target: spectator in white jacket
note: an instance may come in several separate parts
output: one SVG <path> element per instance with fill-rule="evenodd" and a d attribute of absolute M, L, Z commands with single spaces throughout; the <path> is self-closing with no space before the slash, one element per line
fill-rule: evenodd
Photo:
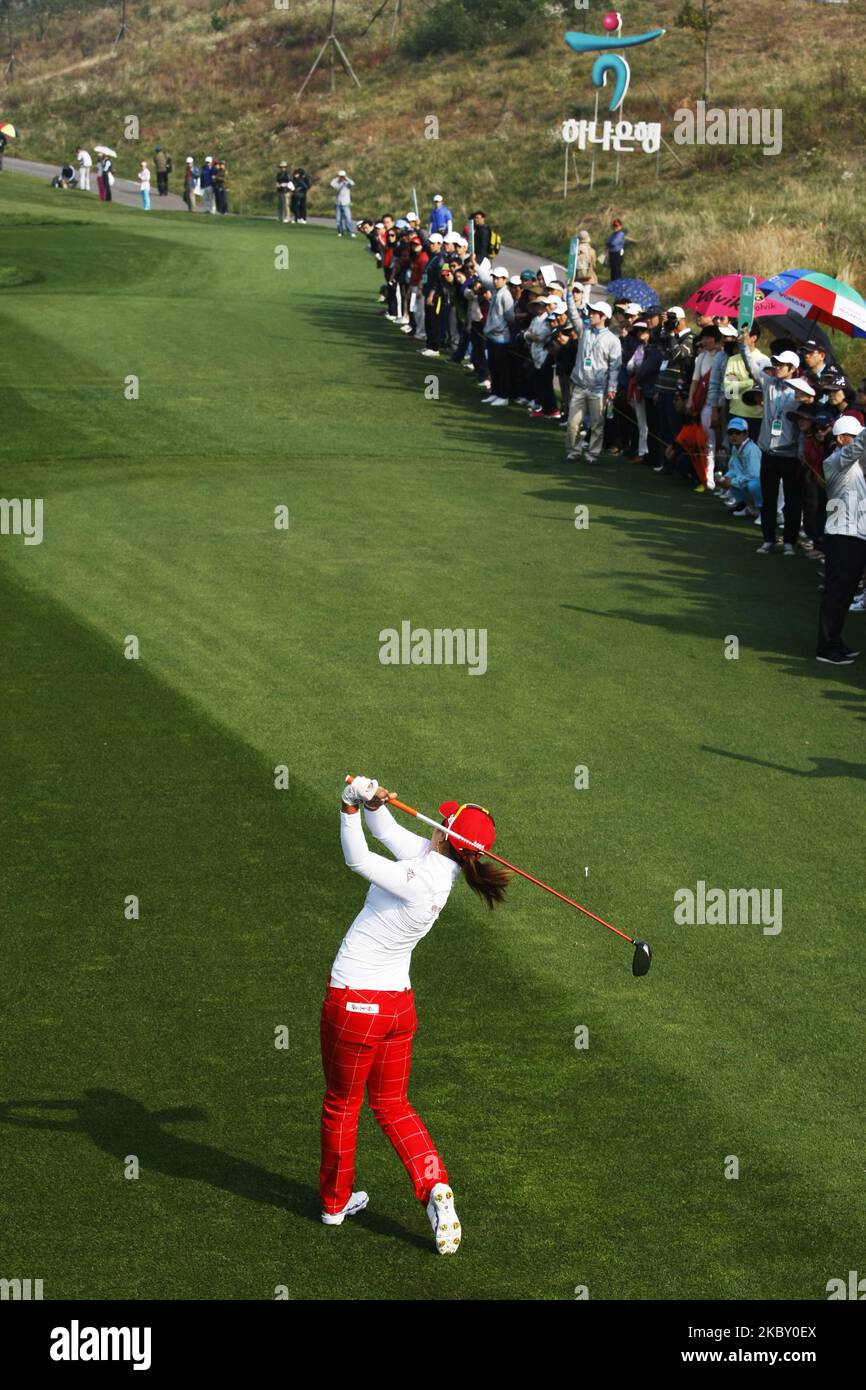
<path fill-rule="evenodd" d="M 90 191 L 90 173 L 93 161 L 92 157 L 88 151 L 81 146 L 77 151 L 77 156 L 79 168 L 78 183 L 79 190 Z"/>
<path fill-rule="evenodd" d="M 336 225 L 337 235 L 341 237 L 345 234 L 353 238 L 357 236 L 351 218 L 351 190 L 354 186 L 354 181 L 349 178 L 345 170 L 340 170 L 334 179 L 330 180 L 330 185 L 335 192 L 336 210 Z"/>
<path fill-rule="evenodd" d="M 581 425 L 586 414 L 590 416 L 590 433 L 586 459 L 588 463 L 598 462 L 603 446 L 604 422 L 606 401 L 612 408 L 616 395 L 622 354 L 621 341 L 608 327 L 613 313 L 611 306 L 603 301 L 592 302 L 587 307 L 585 320 L 570 288 L 566 297 L 570 321 L 579 333 L 577 355 L 571 377 L 573 387 L 570 400 L 567 435 L 567 459 L 572 460 L 579 458 L 585 446 L 580 436 Z"/>
<path fill-rule="evenodd" d="M 486 290 L 493 291 L 484 330 L 491 381 L 491 394 L 484 398 L 484 403 L 494 406 L 506 406 L 510 404 L 511 388 L 510 343 L 515 314 L 513 297 L 508 287 L 509 271 L 503 265 L 497 265 L 487 274 L 479 268 L 478 275 Z"/>
<path fill-rule="evenodd" d="M 866 461 L 866 432 L 857 417 L 844 415 L 835 421 L 832 431 L 837 448 L 825 461 L 823 469 L 827 487 L 827 508 L 823 546 L 826 563 L 825 583 L 820 608 L 816 660 L 836 665 L 850 665 L 859 654 L 842 641 L 842 628 L 866 563 L 866 477 L 863 472 Z"/>
<path fill-rule="evenodd" d="M 557 296 L 540 296 L 535 302 L 536 314 L 524 332 L 524 340 L 529 345 L 532 364 L 532 401 L 529 407 L 530 417 L 561 419 L 561 412 L 557 409 L 554 385 L 555 359 L 550 356 L 549 349 L 555 329 L 568 319 L 566 302 Z"/>

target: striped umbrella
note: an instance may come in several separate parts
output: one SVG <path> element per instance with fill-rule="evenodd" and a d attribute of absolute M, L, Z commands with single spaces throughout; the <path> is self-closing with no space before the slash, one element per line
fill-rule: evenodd
<path fill-rule="evenodd" d="M 765 293 L 778 298 L 801 316 L 821 323 L 856 338 L 866 338 L 866 300 L 854 289 L 843 282 L 821 273 L 803 269 L 789 269 L 762 281 L 760 287 Z"/>

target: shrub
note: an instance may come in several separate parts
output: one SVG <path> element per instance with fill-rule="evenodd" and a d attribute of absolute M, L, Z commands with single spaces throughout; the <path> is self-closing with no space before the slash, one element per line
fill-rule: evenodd
<path fill-rule="evenodd" d="M 435 54 L 447 52 L 468 52 L 488 44 L 500 37 L 524 28 L 530 20 L 537 20 L 543 10 L 544 0 L 437 0 L 432 8 L 422 15 L 402 37 L 400 47 L 407 56 L 416 60 Z"/>

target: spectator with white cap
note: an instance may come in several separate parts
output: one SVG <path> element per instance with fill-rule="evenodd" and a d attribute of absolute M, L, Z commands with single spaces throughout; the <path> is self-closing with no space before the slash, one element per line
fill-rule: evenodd
<path fill-rule="evenodd" d="M 441 333 L 442 347 L 453 357 L 457 350 L 460 339 L 460 329 L 457 310 L 457 297 L 455 293 L 454 272 L 462 260 L 462 252 L 460 246 L 461 236 L 452 229 L 443 233 L 443 264 L 440 273 L 445 280 L 445 293 L 442 299 L 441 316 Z"/>
<path fill-rule="evenodd" d="M 429 228 L 430 232 L 440 232 L 444 235 L 453 231 L 453 216 L 451 211 L 444 203 L 443 195 L 437 193 L 434 197 L 431 211 Z"/>
<path fill-rule="evenodd" d="M 759 440 L 762 456 L 760 480 L 762 498 L 761 523 L 764 540 L 757 553 L 766 555 L 776 550 L 777 503 L 780 482 L 784 485 L 784 508 L 783 555 L 795 556 L 802 509 L 802 484 L 799 455 L 799 426 L 786 413 L 797 403 L 795 393 L 790 384 L 799 372 L 800 362 L 796 351 L 786 350 L 772 355 L 769 366 L 762 368 L 758 366 L 741 332 L 740 350 L 754 380 L 763 392 L 763 419 Z"/>
<path fill-rule="evenodd" d="M 569 319 L 579 334 L 577 353 L 571 377 L 572 384 L 567 431 L 567 459 L 573 460 L 579 457 L 584 447 L 579 431 L 586 413 L 590 416 L 590 432 L 586 462 L 598 462 L 603 446 L 605 400 L 613 404 L 616 394 L 622 353 L 620 340 L 608 327 L 613 311 L 607 302 L 595 301 L 588 304 L 585 318 L 574 297 L 573 289 L 569 289 L 566 298 Z"/>
<path fill-rule="evenodd" d="M 562 412 L 557 408 L 554 386 L 554 371 L 556 359 L 549 351 L 554 333 L 568 320 L 568 310 L 566 301 L 556 296 L 540 296 L 535 301 L 540 311 L 525 333 L 525 339 L 529 345 L 533 371 L 533 402 L 530 408 L 530 419 L 561 419 Z"/>
<path fill-rule="evenodd" d="M 337 237 L 342 237 L 344 233 L 352 238 L 356 235 L 351 217 L 351 190 L 354 186 L 354 181 L 350 179 L 345 170 L 339 170 L 336 176 L 330 181 L 330 185 L 335 192 Z"/>
<path fill-rule="evenodd" d="M 213 157 L 207 155 L 203 162 L 200 179 L 203 203 L 203 211 L 207 213 L 216 214 L 216 208 L 213 183 Z"/>
<path fill-rule="evenodd" d="M 843 625 L 866 565 L 866 477 L 863 472 L 866 459 L 866 431 L 858 419 L 851 415 L 839 417 L 832 426 L 836 448 L 824 462 L 824 475 L 827 486 L 827 515 L 823 545 L 826 558 L 825 584 L 820 607 L 816 660 L 835 665 L 849 665 L 859 654 L 842 641 Z"/>
<path fill-rule="evenodd" d="M 817 393 L 815 388 L 807 377 L 794 376 L 790 379 L 789 384 L 795 395 L 797 402 L 803 404 L 814 404 L 817 399 Z"/>
<path fill-rule="evenodd" d="M 88 150 L 80 146 L 77 151 L 77 156 L 79 168 L 78 181 L 78 187 L 83 191 L 90 191 L 90 173 L 93 161 L 91 155 Z"/>
<path fill-rule="evenodd" d="M 484 398 L 484 403 L 498 407 L 510 405 L 510 370 L 509 355 L 512 326 L 514 322 L 514 299 L 508 287 L 509 271 L 504 265 L 494 265 L 489 274 L 478 270 L 479 279 L 485 288 L 492 293 L 484 330 L 484 334 L 491 381 L 491 394 Z"/>

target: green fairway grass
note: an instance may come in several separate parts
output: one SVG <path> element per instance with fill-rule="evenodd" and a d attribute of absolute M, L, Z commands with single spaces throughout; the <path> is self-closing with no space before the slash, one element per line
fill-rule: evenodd
<path fill-rule="evenodd" d="M 322 229 L 103 206 L 2 174 L 0 304 L 4 358 L 1 496 L 44 499 L 43 543 L 0 535 L 0 628 L 3 634 L 3 1051 L 0 1122 L 2 1277 L 43 1278 L 45 1298 L 273 1298 L 281 1285 L 292 1299 L 571 1299 L 582 1285 L 593 1299 L 826 1299 L 826 1281 L 863 1267 L 862 918 L 863 672 L 814 665 L 818 574 L 809 563 L 756 556 L 759 533 L 706 498 L 613 458 L 595 470 L 563 463 L 564 432 L 515 410 L 486 412 L 465 372 L 417 353 L 377 312 L 375 273 L 363 246 Z M 370 1209 L 336 1230 L 318 1221 L 319 1011 L 328 969 L 366 888 L 342 863 L 337 792 L 346 771 L 373 775 L 428 813 L 446 797 L 483 802 L 497 817 L 497 850 L 655 948 L 651 974 L 634 980 L 629 945 L 521 880 L 493 915 L 462 884 L 412 961 L 419 1020 L 410 1092 L 447 1164 L 465 1234 L 458 1259 L 440 1260 L 401 1165 L 367 1111 L 362 1115 L 356 1185 L 370 1192 Z M 379 633 L 407 619 L 416 627 L 486 629 L 488 668 L 381 665 Z M 674 892 L 706 885 L 782 889 L 784 927 L 674 925 Z M 848 642 L 863 647 L 862 619 L 852 615 Z M 140 897 L 140 921 L 125 920 L 124 900 Z M 576 766 L 589 767 L 589 788 L 574 789 Z M 589 506 L 589 528 L 574 528 L 577 505 Z"/>

